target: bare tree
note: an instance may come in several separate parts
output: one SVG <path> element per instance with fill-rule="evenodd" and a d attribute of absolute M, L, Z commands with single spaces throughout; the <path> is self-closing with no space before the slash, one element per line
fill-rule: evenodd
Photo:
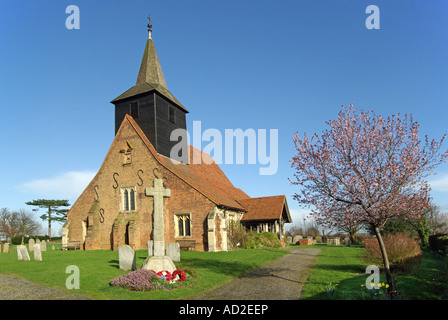
<path fill-rule="evenodd" d="M 35 234 L 40 232 L 41 227 L 39 223 L 35 220 L 32 214 L 23 209 L 11 211 L 7 208 L 2 208 L 0 211 L 0 229 L 3 236 L 7 241 L 11 241 L 12 238 L 18 236 L 22 236 L 22 241 L 25 236 Z"/>

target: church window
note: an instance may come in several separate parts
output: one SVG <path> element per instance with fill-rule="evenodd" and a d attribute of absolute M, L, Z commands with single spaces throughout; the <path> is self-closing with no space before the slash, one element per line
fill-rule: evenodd
<path fill-rule="evenodd" d="M 139 116 L 139 107 L 138 102 L 134 102 L 130 103 L 130 115 L 134 118 L 138 118 Z"/>
<path fill-rule="evenodd" d="M 168 107 L 169 111 L 169 120 L 170 122 L 175 123 L 175 109 L 172 107 L 170 106 Z"/>
<path fill-rule="evenodd" d="M 136 209 L 136 201 L 135 203 L 136 192 L 134 187 L 129 187 L 125 188 L 122 188 L 122 210 L 125 211 L 135 211 Z"/>
<path fill-rule="evenodd" d="M 187 236 L 191 236 L 191 225 L 190 214 L 177 214 L 179 215 L 175 215 L 177 229 L 176 232 L 176 236 L 183 237 Z"/>

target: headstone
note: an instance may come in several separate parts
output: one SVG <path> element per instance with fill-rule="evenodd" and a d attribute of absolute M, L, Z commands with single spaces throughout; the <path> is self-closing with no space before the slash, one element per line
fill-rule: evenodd
<path fill-rule="evenodd" d="M 132 270 L 136 269 L 136 256 L 134 251 L 131 247 L 127 245 L 124 245 L 119 247 L 119 265 L 120 269 L 125 270 Z"/>
<path fill-rule="evenodd" d="M 55 246 L 53 244 L 51 248 L 52 248 L 52 252 L 53 251 L 55 250 Z"/>
<path fill-rule="evenodd" d="M 163 185 L 163 179 L 156 178 L 154 181 L 154 188 L 146 188 L 145 192 L 146 196 L 152 196 L 154 201 L 153 210 L 153 225 L 154 255 L 147 258 L 143 263 L 142 267 L 143 269 L 152 270 L 156 272 L 165 271 L 173 272 L 176 268 L 171 258 L 165 255 L 164 226 L 163 201 L 164 202 L 163 198 L 171 196 L 171 189 L 165 189 Z"/>
<path fill-rule="evenodd" d="M 331 245 L 338 246 L 340 245 L 340 238 L 327 238 L 327 245 Z"/>
<path fill-rule="evenodd" d="M 300 235 L 296 235 L 295 237 L 294 235 L 293 242 L 294 244 L 298 244 L 298 243 L 302 238 L 302 236 Z"/>
<path fill-rule="evenodd" d="M 64 224 L 62 228 L 62 250 L 67 250 L 68 242 L 68 238 L 69 228 L 71 221 L 72 220 L 67 220 Z"/>
<path fill-rule="evenodd" d="M 35 243 L 34 239 L 30 238 L 28 244 L 28 249 L 31 253 L 33 251 Z"/>
<path fill-rule="evenodd" d="M 4 244 L 0 243 L 0 253 L 2 253 L 2 245 Z"/>
<path fill-rule="evenodd" d="M 292 243 L 293 239 L 291 236 L 287 236 L 286 239 L 288 244 L 291 243 Z"/>
<path fill-rule="evenodd" d="M 20 245 L 16 247 L 17 254 L 18 260 L 23 260 L 23 258 L 20 247 L 23 245 Z"/>
<path fill-rule="evenodd" d="M 36 239 L 35 244 L 39 244 L 40 246 L 41 240 L 40 239 Z"/>
<path fill-rule="evenodd" d="M 42 261 L 42 257 L 41 253 L 40 244 L 35 244 L 33 249 L 34 255 L 34 260 L 41 261 Z"/>
<path fill-rule="evenodd" d="M 16 250 L 20 250 L 20 257 L 18 252 L 18 257 L 19 257 L 23 258 L 19 260 L 29 261 L 30 259 L 28 252 L 28 251 L 25 245 L 21 245 L 17 247 L 18 249 Z"/>
<path fill-rule="evenodd" d="M 40 245 L 41 247 L 41 251 L 44 252 L 42 251 L 47 251 L 46 245 L 46 241 L 44 240 L 43 239 Z"/>
<path fill-rule="evenodd" d="M 307 239 L 312 240 L 313 240 L 313 237 L 311 236 L 307 236 Z"/>
<path fill-rule="evenodd" d="M 322 237 L 320 236 L 316 236 L 315 238 L 317 243 L 322 243 Z"/>
<path fill-rule="evenodd" d="M 154 254 L 154 245 L 153 240 L 149 240 L 148 243 L 148 256 L 153 256 Z"/>
<path fill-rule="evenodd" d="M 176 242 L 174 243 L 167 243 L 166 246 L 166 255 L 171 258 L 172 261 L 180 262 L 180 244 Z"/>
<path fill-rule="evenodd" d="M 8 253 L 9 251 L 9 243 L 4 243 L 6 244 L 3 244 L 2 252 L 4 253 Z"/>

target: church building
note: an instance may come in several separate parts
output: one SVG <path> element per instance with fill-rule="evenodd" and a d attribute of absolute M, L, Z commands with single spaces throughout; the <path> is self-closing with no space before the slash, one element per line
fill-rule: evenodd
<path fill-rule="evenodd" d="M 149 23 L 149 34 L 135 85 L 111 101 L 115 108 L 115 137 L 97 174 L 79 197 L 67 214 L 67 220 L 63 227 L 63 246 L 69 248 L 74 244 L 85 250 L 94 250 L 98 249 L 117 250 L 119 246 L 126 244 L 137 250 L 148 248 L 148 241 L 153 240 L 154 200 L 149 190 L 155 186 L 155 180 L 163 179 L 163 187 L 170 190 L 170 195 L 163 198 L 163 230 L 165 243 L 178 242 L 181 248 L 202 251 L 228 251 L 228 226 L 233 221 L 239 221 L 249 229 L 274 232 L 283 240 L 285 223 L 292 222 L 285 195 L 252 198 L 231 183 L 220 168 L 208 154 L 189 146 L 184 149 L 189 151 L 189 156 L 201 157 L 201 163 L 183 163 L 170 159 L 170 151 L 177 142 L 170 141 L 171 132 L 176 129 L 186 129 L 186 118 L 187 110 L 168 89 L 153 42 Z"/>

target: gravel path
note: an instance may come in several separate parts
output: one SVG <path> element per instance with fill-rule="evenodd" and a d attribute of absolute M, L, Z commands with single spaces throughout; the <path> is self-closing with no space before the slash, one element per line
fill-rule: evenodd
<path fill-rule="evenodd" d="M 74 295 L 68 294 L 60 290 L 52 288 L 43 287 L 32 283 L 22 279 L 7 275 L 0 274 L 0 300 L 88 300 L 88 298 L 83 296 L 78 295 Z"/>
<path fill-rule="evenodd" d="M 308 276 L 308 272 L 320 250 L 315 248 L 295 248 L 289 249 L 291 253 L 262 267 L 256 268 L 241 276 L 219 287 L 189 299 L 204 300 L 295 300 L 300 299 L 302 289 Z"/>

